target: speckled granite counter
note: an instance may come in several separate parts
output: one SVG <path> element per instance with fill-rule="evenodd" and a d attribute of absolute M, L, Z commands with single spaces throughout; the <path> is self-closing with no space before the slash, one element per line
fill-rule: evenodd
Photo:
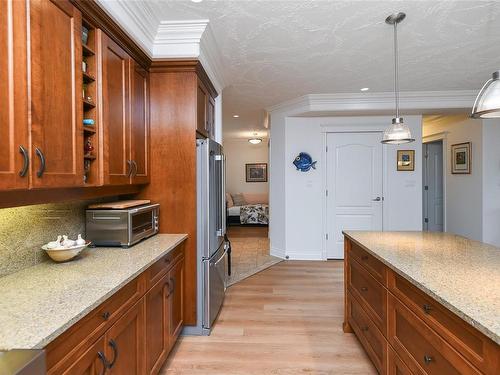
<path fill-rule="evenodd" d="M 343 233 L 397 273 L 404 277 L 414 285 L 435 299 L 497 343 L 500 344 L 500 249 L 486 244 L 451 234 L 423 232 L 367 232 L 347 231 Z"/>
<path fill-rule="evenodd" d="M 159 234 L 128 249 L 114 248 L 103 248 L 87 249 L 78 260 L 59 264 L 48 262 L 37 265 L 7 276 L 0 278 L 0 350 L 42 348 L 78 321 L 160 258 L 172 250 L 185 239 L 188 235 L 179 235 Z"/>

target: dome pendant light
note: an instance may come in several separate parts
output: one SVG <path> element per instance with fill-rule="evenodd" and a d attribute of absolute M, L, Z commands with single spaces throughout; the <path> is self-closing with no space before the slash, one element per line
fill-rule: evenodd
<path fill-rule="evenodd" d="M 415 139 L 412 138 L 410 130 L 406 124 L 405 125 L 403 119 L 399 114 L 399 87 L 398 54 L 397 25 L 404 20 L 406 16 L 405 13 L 400 12 L 400 13 L 390 15 L 386 18 L 385 22 L 390 25 L 393 25 L 394 29 L 394 52 L 395 74 L 394 86 L 395 96 L 396 116 L 392 120 L 392 125 L 390 126 L 384 131 L 382 143 L 387 144 L 400 144 L 413 142 Z"/>
<path fill-rule="evenodd" d="M 262 139 L 257 137 L 257 133 L 253 133 L 253 138 L 248 139 L 248 142 L 254 145 L 259 144 L 262 142 Z"/>
<path fill-rule="evenodd" d="M 473 118 L 500 118 L 500 71 L 497 71 L 492 74 L 492 78 L 487 81 L 483 86 L 478 94 L 473 106 L 471 116 Z"/>

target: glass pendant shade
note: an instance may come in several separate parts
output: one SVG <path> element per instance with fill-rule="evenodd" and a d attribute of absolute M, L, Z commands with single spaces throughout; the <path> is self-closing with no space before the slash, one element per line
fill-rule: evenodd
<path fill-rule="evenodd" d="M 412 138 L 410 129 L 408 127 L 404 122 L 402 117 L 392 118 L 392 125 L 390 126 L 384 131 L 382 143 L 387 144 L 397 144 L 395 145 L 413 142 L 415 139 Z"/>
<path fill-rule="evenodd" d="M 479 93 L 472 109 L 471 118 L 500 118 L 500 71 L 493 72 L 492 78 L 487 81 L 482 88 Z"/>

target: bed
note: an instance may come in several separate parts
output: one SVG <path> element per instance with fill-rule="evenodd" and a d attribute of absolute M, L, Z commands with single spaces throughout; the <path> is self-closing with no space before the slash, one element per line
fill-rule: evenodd
<path fill-rule="evenodd" d="M 269 222 L 269 210 L 267 194 L 249 194 L 226 194 L 227 208 L 227 225 L 262 225 L 267 226 Z M 237 198 L 233 201 L 233 195 Z M 240 203 L 237 205 L 233 204 L 235 203 Z"/>

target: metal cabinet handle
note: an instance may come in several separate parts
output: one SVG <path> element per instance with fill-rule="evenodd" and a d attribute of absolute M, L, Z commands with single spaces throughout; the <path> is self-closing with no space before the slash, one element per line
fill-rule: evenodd
<path fill-rule="evenodd" d="M 374 201 L 378 201 L 376 202 L 381 201 L 381 197 L 377 197 L 374 199 L 371 200 Z"/>
<path fill-rule="evenodd" d="M 114 365 L 118 357 L 118 349 L 115 340 L 111 339 L 108 343 L 108 344 L 113 350 L 113 355 L 114 353 L 113 360 L 109 363 L 108 368 L 111 369 Z"/>
<path fill-rule="evenodd" d="M 171 287 L 169 282 L 167 280 L 166 284 L 168 292 L 168 293 L 165 297 L 167 300 L 170 297 L 171 293 Z"/>
<path fill-rule="evenodd" d="M 433 357 L 428 355 L 424 355 L 424 361 L 426 365 L 428 365 L 435 360 L 434 359 Z"/>
<path fill-rule="evenodd" d="M 101 315 L 103 319 L 107 321 L 108 320 L 110 316 L 110 312 L 106 311 L 107 312 L 102 313 L 102 315 Z"/>
<path fill-rule="evenodd" d="M 128 169 L 127 173 L 127 177 L 131 177 L 131 175 L 133 171 L 132 161 L 131 160 L 127 160 Z"/>
<path fill-rule="evenodd" d="M 40 158 L 40 167 L 38 171 L 37 172 L 37 176 L 38 178 L 42 177 L 43 174 L 45 170 L 46 162 L 43 152 L 37 147 L 35 150 L 35 154 Z"/>
<path fill-rule="evenodd" d="M 368 326 L 365 326 L 361 327 L 361 330 L 366 332 L 367 330 L 368 332 L 369 328 Z"/>
<path fill-rule="evenodd" d="M 365 292 L 369 290 L 368 289 L 367 287 L 361 287 L 361 291 Z"/>
<path fill-rule="evenodd" d="M 109 363 L 107 359 L 106 359 L 104 354 L 100 351 L 97 354 L 97 355 L 101 362 L 103 366 L 103 369 L 100 375 L 104 375 L 105 374 L 107 369 L 109 365 Z"/>
<path fill-rule="evenodd" d="M 425 304 L 424 303 L 423 308 L 425 314 L 430 314 L 430 313 L 432 310 L 432 306 L 427 304 Z"/>
<path fill-rule="evenodd" d="M 135 160 L 130 161 L 132 162 L 133 168 L 133 173 L 132 177 L 135 177 L 137 174 L 138 168 L 137 164 Z"/>
<path fill-rule="evenodd" d="M 29 155 L 27 150 L 21 145 L 19 146 L 19 150 L 23 157 L 24 163 L 23 161 L 23 166 L 19 173 L 20 178 L 21 177 L 24 177 L 26 174 L 28 170 L 29 164 Z"/>
<path fill-rule="evenodd" d="M 360 258 L 363 260 L 368 260 L 369 257 L 366 255 L 364 255 Z"/>
<path fill-rule="evenodd" d="M 170 292 L 171 295 L 175 290 L 175 279 L 171 278 L 170 277 L 170 282 L 171 288 L 169 292 Z"/>

